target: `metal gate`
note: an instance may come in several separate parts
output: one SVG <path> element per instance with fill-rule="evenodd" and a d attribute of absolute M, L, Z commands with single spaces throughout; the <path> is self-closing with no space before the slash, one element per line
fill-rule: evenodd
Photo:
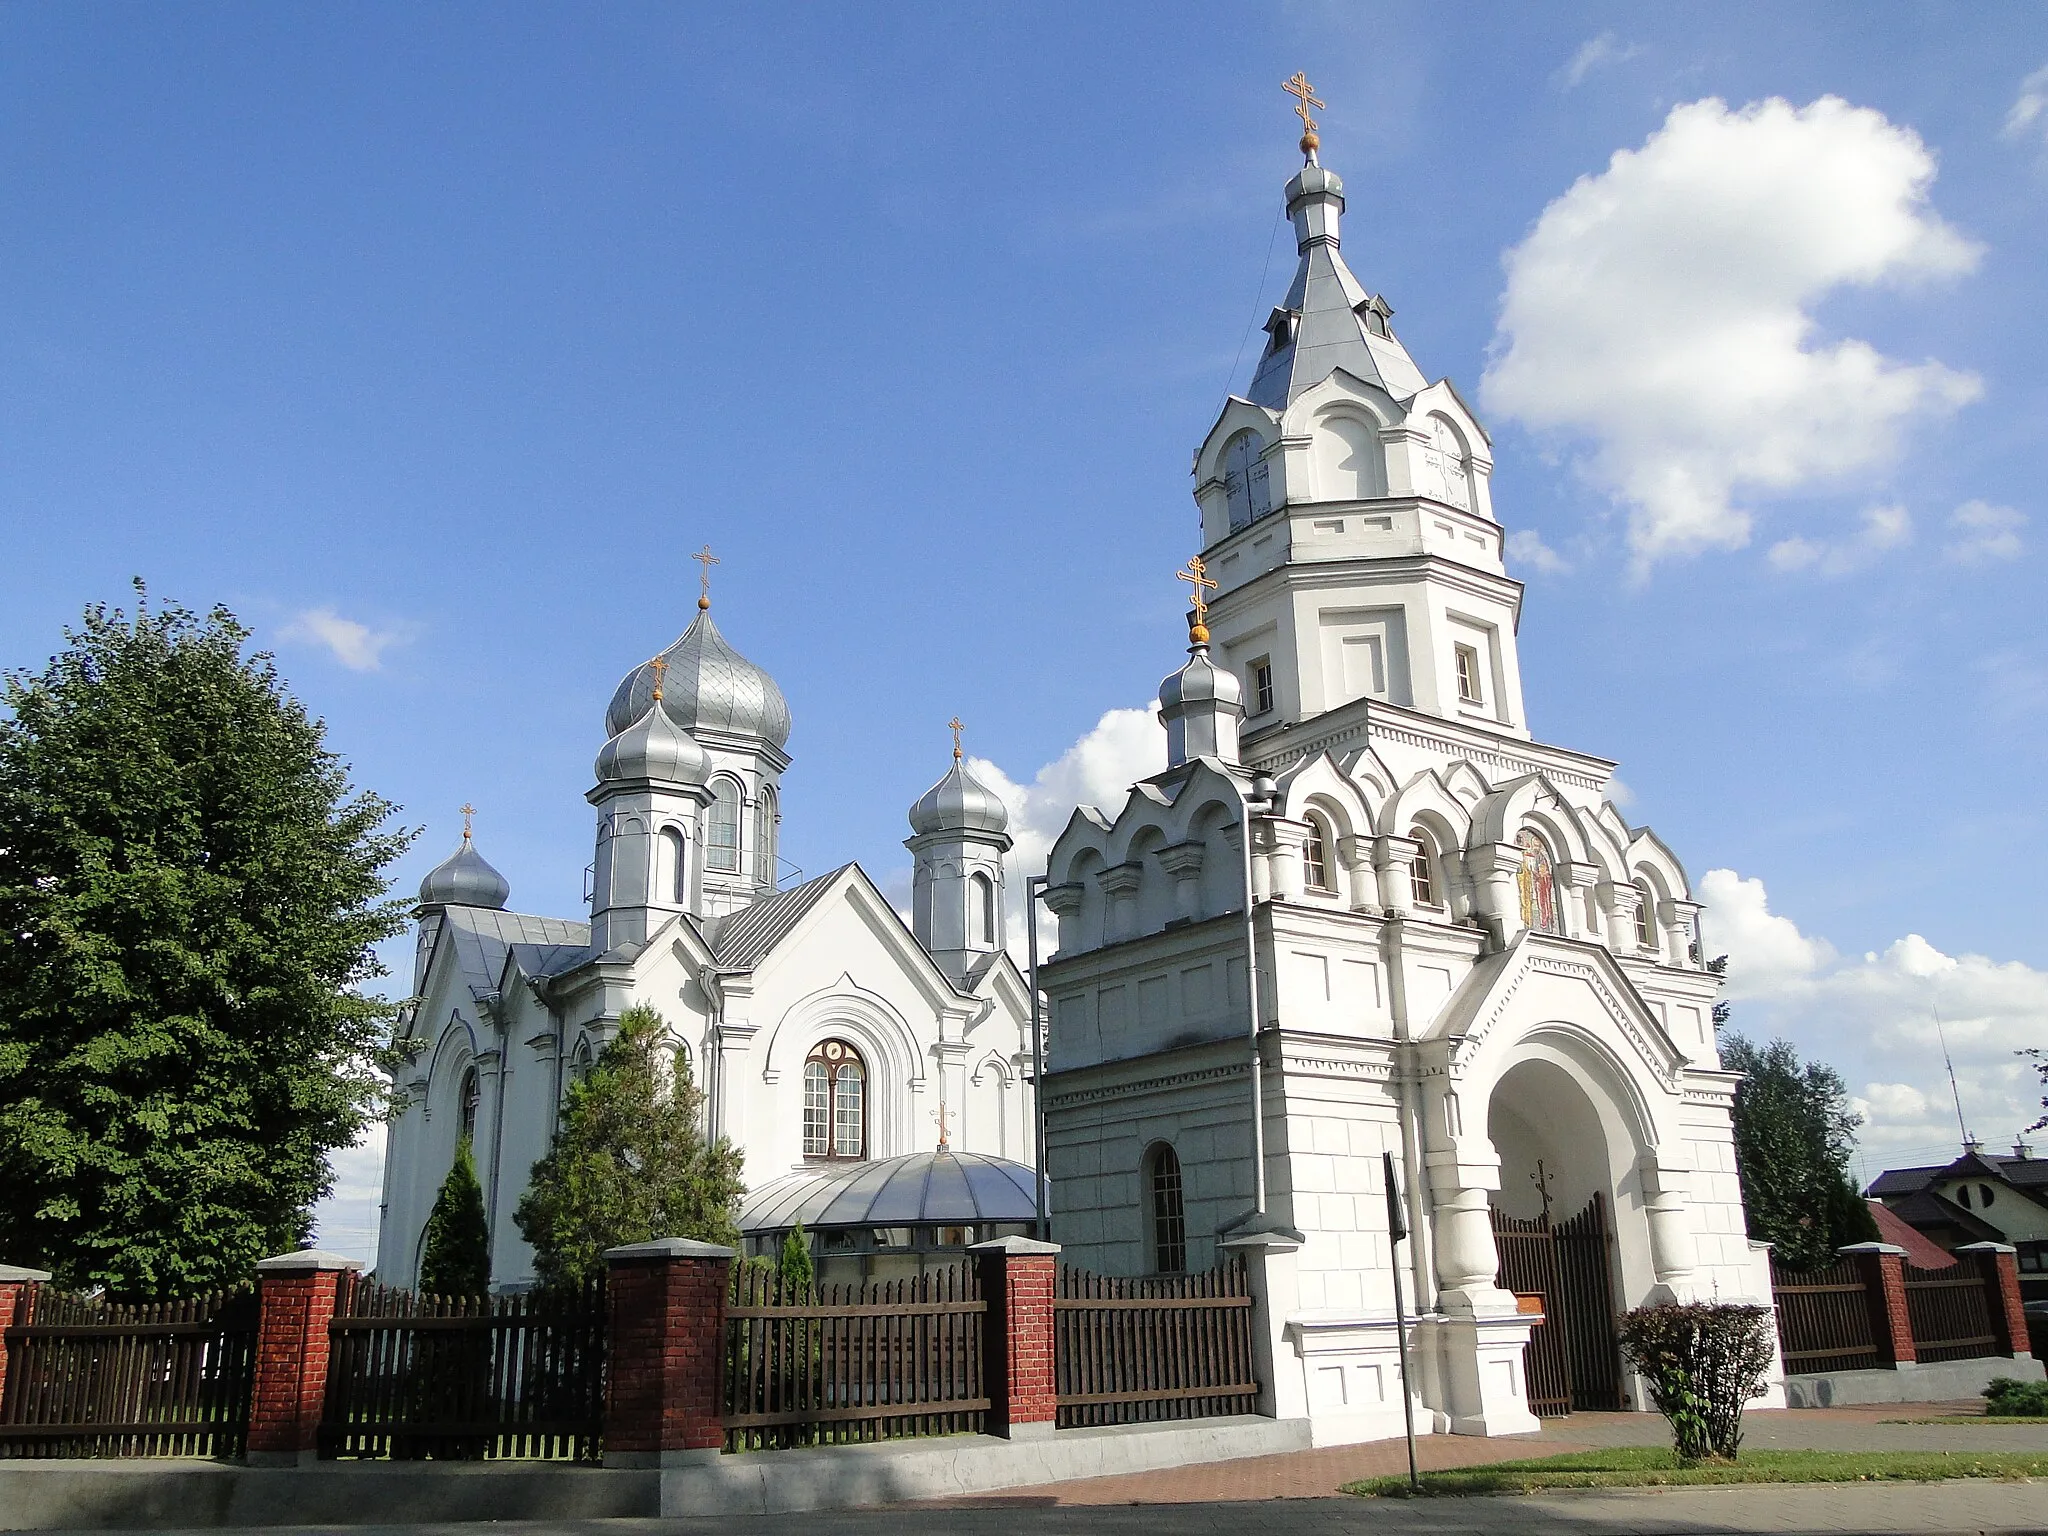
<path fill-rule="evenodd" d="M 1555 1417 L 1574 1411 L 1617 1411 L 1621 1406 L 1619 1347 L 1611 1285 L 1611 1238 L 1605 1196 L 1596 1191 L 1586 1208 L 1564 1222 L 1553 1224 L 1548 1215 L 1520 1220 L 1493 1208 L 1491 1215 L 1499 1266 L 1496 1284 L 1540 1305 L 1545 1320 L 1533 1329 L 1524 1360 L 1531 1410 L 1539 1417 Z"/>

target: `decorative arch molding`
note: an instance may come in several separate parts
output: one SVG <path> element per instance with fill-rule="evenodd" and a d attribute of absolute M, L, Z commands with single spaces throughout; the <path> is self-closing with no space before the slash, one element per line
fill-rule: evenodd
<path fill-rule="evenodd" d="M 1490 791 L 1491 785 L 1469 760 L 1460 759 L 1445 770 L 1442 776 L 1446 789 L 1463 804 L 1469 807 L 1476 806 Z"/>
<path fill-rule="evenodd" d="M 1377 823 L 1377 831 L 1384 836 L 1406 836 L 1410 826 L 1420 821 L 1434 820 L 1440 825 L 1431 829 L 1438 835 L 1448 832 L 1451 836 L 1439 852 L 1446 853 L 1463 850 L 1471 842 L 1472 816 L 1466 805 L 1455 796 L 1433 770 L 1425 770 L 1412 778 L 1383 804 Z"/>
<path fill-rule="evenodd" d="M 1374 824 L 1373 808 L 1355 781 L 1344 775 L 1326 753 L 1317 753 L 1288 769 L 1278 782 L 1281 815 L 1299 819 L 1313 806 L 1333 822 L 1337 836 L 1369 834 Z"/>
<path fill-rule="evenodd" d="M 1326 378 L 1303 393 L 1289 406 L 1278 422 L 1283 436 L 1301 437 L 1313 432 L 1326 416 L 1347 411 L 1370 425 L 1375 432 L 1404 423 L 1409 410 L 1382 388 L 1339 367 Z"/>
<path fill-rule="evenodd" d="M 1690 887 L 1683 866 L 1668 846 L 1650 829 L 1646 827 L 1635 831 L 1626 849 L 1627 871 L 1632 872 L 1640 870 L 1655 872 L 1664 886 L 1663 895 L 1670 899 L 1690 899 Z"/>
<path fill-rule="evenodd" d="M 1258 433 L 1270 447 L 1281 433 L 1281 419 L 1277 414 L 1234 395 L 1228 399 L 1204 440 L 1196 461 L 1194 478 L 1198 490 L 1209 481 L 1223 479 L 1222 455 L 1227 444 L 1243 430 L 1249 429 Z"/>
<path fill-rule="evenodd" d="M 762 1055 L 761 1080 L 774 1085 L 793 1064 L 799 1066 L 814 1044 L 829 1037 L 841 1036 L 860 1049 L 870 1068 L 871 1081 L 893 1090 L 877 1097 L 870 1111 L 871 1156 L 895 1155 L 877 1148 L 896 1148 L 904 1110 L 893 1089 L 921 1091 L 926 1081 L 924 1055 L 908 1022 L 883 998 L 859 986 L 847 972 L 838 981 L 799 1000 L 770 1028 Z"/>
<path fill-rule="evenodd" d="M 993 1072 L 999 1084 L 1007 1089 L 1015 1080 L 1015 1075 L 1009 1062 L 1000 1052 L 992 1050 L 985 1053 L 969 1074 L 970 1084 L 980 1086 L 984 1072 Z"/>
<path fill-rule="evenodd" d="M 1473 809 L 1472 832 L 1475 843 L 1509 843 L 1524 826 L 1533 826 L 1545 834 L 1556 857 L 1601 868 L 1609 879 L 1622 873 L 1599 855 L 1578 814 L 1543 774 L 1537 773 L 1513 780 L 1492 792 Z"/>
<path fill-rule="evenodd" d="M 451 1084 L 459 1085 L 463 1071 L 482 1054 L 476 1036 L 476 1027 L 456 1009 L 451 1009 L 448 1022 L 441 1030 L 429 1062 L 424 1106 L 427 1117 L 431 1119 L 436 1105 L 449 1096 Z"/>

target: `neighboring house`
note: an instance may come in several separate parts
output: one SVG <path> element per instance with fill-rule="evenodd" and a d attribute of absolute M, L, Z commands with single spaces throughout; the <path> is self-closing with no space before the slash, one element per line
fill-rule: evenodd
<path fill-rule="evenodd" d="M 2034 1156 L 2030 1144 L 2017 1143 L 2011 1156 L 1985 1152 L 1979 1143 L 1968 1142 L 1961 1156 L 1949 1164 L 1885 1171 L 1866 1192 L 1912 1228 L 1947 1251 L 1970 1242 L 1991 1241 L 2010 1243 L 2016 1250 L 2023 1294 L 2028 1301 L 2048 1300 L 2048 1158 Z"/>
<path fill-rule="evenodd" d="M 1957 1263 L 1954 1255 L 1909 1224 L 1879 1200 L 1866 1200 L 1867 1205 L 1878 1230 L 1879 1240 L 1904 1249 L 1906 1261 L 1924 1269 L 1943 1268 Z"/>

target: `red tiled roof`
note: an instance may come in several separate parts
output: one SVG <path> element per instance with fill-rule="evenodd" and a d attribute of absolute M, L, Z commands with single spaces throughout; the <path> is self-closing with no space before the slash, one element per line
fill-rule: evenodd
<path fill-rule="evenodd" d="M 1881 1241 L 1905 1248 L 1907 1260 L 1921 1268 L 1943 1267 L 1957 1262 L 1953 1256 L 1905 1221 L 1880 1201 L 1865 1201 L 1876 1223 Z"/>

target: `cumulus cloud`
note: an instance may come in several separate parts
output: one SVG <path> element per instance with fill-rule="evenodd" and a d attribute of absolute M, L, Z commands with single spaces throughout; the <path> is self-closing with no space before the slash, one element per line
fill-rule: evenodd
<path fill-rule="evenodd" d="M 1567 574 L 1573 569 L 1567 560 L 1544 542 L 1540 534 L 1532 529 L 1522 529 L 1509 534 L 1506 541 L 1505 552 L 1510 561 L 1547 575 Z"/>
<path fill-rule="evenodd" d="M 314 1208 L 315 1245 L 325 1250 L 362 1260 L 366 1265 L 374 1264 L 385 1153 L 385 1127 L 381 1123 L 370 1126 L 357 1143 L 330 1156 L 335 1178 L 333 1192 Z"/>
<path fill-rule="evenodd" d="M 1010 816 L 1010 831 L 1015 843 L 1007 866 L 1015 881 L 1044 871 L 1048 851 L 1079 805 L 1092 805 L 1113 810 L 1120 808 L 1130 784 L 1166 768 L 1165 733 L 1151 707 L 1112 709 L 1056 759 L 1039 767 L 1026 784 L 985 758 L 969 758 L 969 771 L 1003 799 Z"/>
<path fill-rule="evenodd" d="M 1639 570 L 1660 559 L 1746 544 L 1753 522 L 1737 495 L 1785 491 L 1883 465 L 1908 436 L 1906 426 L 1952 412 L 1982 393 L 1979 379 L 1935 361 L 1897 362 L 1861 339 L 1821 337 L 1813 310 L 1835 291 L 1954 277 L 1974 269 L 1981 250 L 1940 218 L 1928 202 L 1936 158 L 1913 130 L 1829 96 L 1800 109 L 1778 98 L 1735 109 L 1715 98 L 1678 106 L 1639 149 L 1621 151 L 1548 205 L 1527 237 L 1504 255 L 1507 285 L 1481 397 L 1503 417 L 1582 445 L 1581 471 L 1628 510 L 1628 541 Z"/>
<path fill-rule="evenodd" d="M 1771 909 L 1763 881 L 1716 868 L 1703 876 L 1698 893 L 1707 906 L 1701 922 L 1709 951 L 1729 954 L 1727 998 L 1734 1007 L 1729 1027 L 1757 1039 L 1783 1034 L 1805 1055 L 1827 1061 L 1841 1071 L 1866 1122 L 1860 1133 L 1872 1177 L 1888 1161 L 1935 1159 L 1954 1153 L 1959 1136 L 1943 1063 L 1943 1034 L 1955 1067 L 1965 1115 L 1973 1131 L 1994 1147 L 2010 1140 L 2042 1115 L 2040 1082 L 2017 1051 L 2048 1039 L 2048 971 L 1974 954 L 1948 955 L 1917 934 L 1906 934 L 1880 951 L 1848 956 Z"/>
<path fill-rule="evenodd" d="M 1826 577 L 1839 577 L 1864 569 L 1884 553 L 1908 543 L 1913 535 L 1910 516 L 1903 506 L 1892 505 L 1865 509 L 1861 527 L 1850 537 L 1836 541 L 1813 541 L 1800 536 L 1774 544 L 1767 554 L 1772 567 L 1784 572 L 1810 571 Z"/>
<path fill-rule="evenodd" d="M 1950 561 L 1966 564 L 2009 561 L 2018 558 L 2023 550 L 2020 531 L 2027 523 L 2026 516 L 2015 509 L 1972 499 L 1956 508 L 1947 521 L 1952 537 L 1943 552 Z"/>
<path fill-rule="evenodd" d="M 1552 81 L 1561 90 L 1568 91 L 1577 87 L 1595 70 L 1618 65 L 1639 56 L 1644 50 L 1641 44 L 1620 42 L 1616 33 L 1608 30 L 1584 42 L 1566 63 L 1553 74 Z"/>
<path fill-rule="evenodd" d="M 2038 138 L 2048 147 L 2048 66 L 2044 66 L 2026 77 L 2003 125 L 2002 136 L 2009 140 Z"/>
<path fill-rule="evenodd" d="M 279 633 L 284 641 L 312 644 L 323 648 L 344 667 L 352 671 L 371 672 L 381 670 L 385 651 L 410 637 L 401 625 L 378 629 L 340 615 L 329 606 L 300 611 Z"/>

